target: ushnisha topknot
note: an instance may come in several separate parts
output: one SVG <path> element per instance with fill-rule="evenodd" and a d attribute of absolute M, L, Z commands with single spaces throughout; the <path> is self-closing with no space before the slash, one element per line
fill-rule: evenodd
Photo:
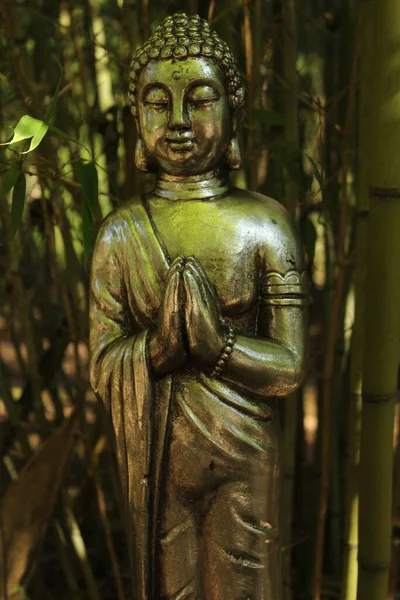
<path fill-rule="evenodd" d="M 131 62 L 130 82 L 128 98 L 132 113 L 135 117 L 137 113 L 137 83 L 140 73 L 151 60 L 167 60 L 173 58 L 183 60 L 189 57 L 204 57 L 213 60 L 221 67 L 227 78 L 230 104 L 235 112 L 239 112 L 244 107 L 244 89 L 240 73 L 236 61 L 225 42 L 221 40 L 217 33 L 211 29 L 207 21 L 196 15 L 190 17 L 184 13 L 177 13 L 172 16 L 167 17 L 158 27 L 142 48 L 138 49 Z"/>

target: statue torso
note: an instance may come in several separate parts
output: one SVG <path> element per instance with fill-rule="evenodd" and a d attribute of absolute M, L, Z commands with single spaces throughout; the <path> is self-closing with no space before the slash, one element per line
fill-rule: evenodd
<path fill-rule="evenodd" d="M 280 206 L 277 202 L 269 198 L 232 187 L 228 194 L 218 198 L 203 200 L 168 200 L 151 194 L 147 199 L 147 206 L 161 241 L 171 260 L 180 255 L 197 257 L 217 290 L 221 308 L 225 315 L 243 322 L 244 329 L 254 329 L 260 289 L 260 277 L 265 268 L 265 256 L 269 255 L 273 264 L 274 244 L 274 229 L 278 223 Z"/>

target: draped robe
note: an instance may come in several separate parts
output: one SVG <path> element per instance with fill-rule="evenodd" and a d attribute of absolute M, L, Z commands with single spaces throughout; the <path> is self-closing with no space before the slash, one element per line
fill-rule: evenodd
<path fill-rule="evenodd" d="M 164 450 L 172 381 L 172 376 L 167 376 L 155 382 L 150 372 L 146 352 L 146 341 L 148 330 L 156 321 L 162 294 L 163 284 L 169 265 L 157 241 L 142 202 L 136 202 L 117 219 L 112 215 L 104 221 L 97 239 L 91 269 L 90 330 L 91 364 L 90 377 L 93 390 L 103 401 L 111 419 L 124 504 L 133 579 L 138 600 L 151 600 L 154 587 L 154 559 L 157 515 L 159 508 L 160 469 Z"/>
<path fill-rule="evenodd" d="M 90 335 L 91 361 L 90 379 L 95 393 L 100 397 L 108 411 L 112 425 L 125 510 L 135 600 L 155 600 L 157 589 L 157 559 L 161 505 L 160 498 L 169 439 L 171 402 L 174 398 L 174 376 L 155 378 L 149 367 L 146 351 L 147 332 L 157 323 L 159 309 L 169 266 L 169 261 L 157 238 L 154 226 L 141 199 L 137 198 L 127 206 L 111 214 L 104 222 L 98 235 L 91 268 Z M 220 434 L 220 423 L 224 423 L 227 434 L 222 442 L 230 444 L 229 452 L 267 451 L 267 445 L 274 450 L 270 457 L 273 480 L 277 482 L 279 470 L 276 433 L 272 428 L 267 434 L 272 435 L 271 444 L 265 444 L 266 424 L 272 417 L 271 403 L 264 397 L 263 401 L 221 379 L 215 379 L 197 371 L 193 377 L 189 369 L 184 375 L 185 398 L 181 399 L 182 409 L 196 419 L 207 435 Z M 285 286 L 289 301 L 280 299 L 276 302 L 302 303 L 294 298 L 290 286 Z M 230 443 L 236 439 L 239 444 L 236 449 Z M 196 398 L 196 402 L 190 404 L 190 398 Z M 209 411 L 209 403 L 216 402 Z"/>

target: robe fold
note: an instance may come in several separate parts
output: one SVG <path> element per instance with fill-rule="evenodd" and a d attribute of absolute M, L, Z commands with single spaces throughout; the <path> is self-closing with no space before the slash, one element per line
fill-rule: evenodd
<path fill-rule="evenodd" d="M 149 371 L 146 348 L 147 332 L 155 322 L 162 294 L 163 284 L 169 265 L 156 239 L 144 206 L 138 201 L 126 211 L 119 211 L 119 219 L 113 214 L 105 220 L 98 235 L 91 268 L 90 333 L 91 366 L 90 378 L 93 389 L 104 404 L 110 416 L 114 437 L 122 496 L 125 502 L 125 516 L 132 567 L 132 578 L 135 589 L 135 600 L 150 600 L 154 597 L 155 581 L 155 559 L 161 468 L 164 451 L 172 383 L 172 376 L 167 376 L 155 382 Z"/>

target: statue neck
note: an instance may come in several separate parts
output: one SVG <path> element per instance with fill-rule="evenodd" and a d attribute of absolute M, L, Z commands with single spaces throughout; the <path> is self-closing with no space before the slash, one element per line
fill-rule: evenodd
<path fill-rule="evenodd" d="M 172 200 L 184 200 L 205 199 L 223 195 L 228 191 L 230 184 L 228 176 L 214 171 L 211 171 L 200 175 L 192 176 L 174 176 L 163 173 L 158 179 L 154 193 L 161 197 Z"/>

